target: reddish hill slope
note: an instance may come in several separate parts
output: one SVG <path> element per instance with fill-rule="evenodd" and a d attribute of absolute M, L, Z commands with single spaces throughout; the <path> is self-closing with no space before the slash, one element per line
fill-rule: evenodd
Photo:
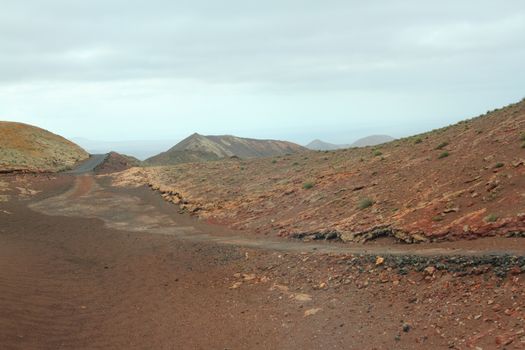
<path fill-rule="evenodd" d="M 164 193 L 164 197 L 203 218 L 237 228 L 269 234 L 340 238 L 344 240 L 362 241 L 384 235 L 395 237 L 406 242 L 440 239 L 472 238 L 489 235 L 525 235 L 525 100 L 471 120 L 413 137 L 399 140 L 373 148 L 352 149 L 329 152 L 316 152 L 264 159 L 193 164 L 145 169 L 133 169 L 120 175 L 119 181 L 131 183 L 147 183 Z"/>

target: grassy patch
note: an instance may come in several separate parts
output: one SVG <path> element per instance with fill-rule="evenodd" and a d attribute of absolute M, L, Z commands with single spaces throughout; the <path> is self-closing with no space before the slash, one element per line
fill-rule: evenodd
<path fill-rule="evenodd" d="M 358 209 L 362 210 L 370 207 L 373 205 L 374 205 L 375 202 L 369 198 L 364 198 L 360 200 L 358 204 Z"/>
<path fill-rule="evenodd" d="M 498 216 L 494 214 L 491 214 L 489 215 L 484 218 L 485 222 L 492 223 L 497 221 L 498 220 Z"/>
<path fill-rule="evenodd" d="M 438 157 L 438 159 L 442 159 L 448 157 L 450 155 L 449 152 L 445 152 L 441 153 Z"/>
<path fill-rule="evenodd" d="M 316 185 L 312 182 L 307 182 L 303 184 L 303 189 L 307 190 L 311 189 Z"/>
<path fill-rule="evenodd" d="M 419 144 L 423 142 L 422 138 L 419 137 L 414 140 L 414 144 Z"/>
<path fill-rule="evenodd" d="M 443 142 L 439 144 L 436 148 L 438 150 L 440 150 L 449 145 L 449 143 L 447 142 Z"/>

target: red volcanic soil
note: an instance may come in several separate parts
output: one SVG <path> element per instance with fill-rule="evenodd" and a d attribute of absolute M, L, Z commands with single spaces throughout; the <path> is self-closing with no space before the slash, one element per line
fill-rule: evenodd
<path fill-rule="evenodd" d="M 478 347 L 485 349 L 521 349 L 525 344 L 525 288 L 521 273 L 525 268 L 525 259 L 518 257 L 443 258 L 433 259 L 407 256 L 389 257 L 320 254 L 310 250 L 307 243 L 303 253 L 246 248 L 203 241 L 180 240 L 177 236 L 111 229 L 99 219 L 44 215 L 28 209 L 29 204 L 62 195 L 76 184 L 68 201 L 89 201 L 96 186 L 105 192 L 106 203 L 93 200 L 92 206 L 108 205 L 113 191 L 98 180 L 86 176 L 79 179 L 65 176 L 19 176 L 0 177 L 1 182 L 9 184 L 10 200 L 0 203 L 0 342 L 2 349 L 355 349 L 465 349 Z M 150 200 L 152 194 L 140 189 L 131 192 L 150 211 L 164 211 L 168 203 Z M 22 191 L 15 188 L 21 186 L 32 191 Z"/>
<path fill-rule="evenodd" d="M 269 235 L 292 236 L 308 239 L 335 238 L 345 241 L 364 241 L 387 236 L 409 243 L 425 241 L 471 239 L 487 236 L 519 236 L 525 234 L 525 100 L 521 102 L 445 128 L 378 146 L 325 152 L 312 152 L 279 157 L 241 161 L 233 160 L 140 169 L 132 169 L 117 176 L 115 183 L 129 184 L 146 184 L 161 192 L 166 199 L 209 222 L 224 224 L 233 228 Z"/>

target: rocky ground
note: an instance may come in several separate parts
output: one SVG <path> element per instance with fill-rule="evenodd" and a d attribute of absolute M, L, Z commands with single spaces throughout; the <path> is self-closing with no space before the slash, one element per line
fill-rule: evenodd
<path fill-rule="evenodd" d="M 364 241 L 386 236 L 408 243 L 429 241 L 467 239 L 496 235 L 522 235 L 525 229 L 525 101 L 452 126 L 375 147 L 300 154 L 255 160 L 234 160 L 161 167 L 131 169 L 116 176 L 114 183 L 129 186 L 146 184 L 182 209 L 212 223 L 219 223 L 236 229 L 268 235 L 315 239 L 336 239 L 346 241 Z"/>
<path fill-rule="evenodd" d="M 520 349 L 525 347 L 525 287 L 522 273 L 525 269 L 525 254 L 504 255 L 457 254 L 453 256 L 425 254 L 328 254 L 308 243 L 294 242 L 303 249 L 251 247 L 199 238 L 208 226 L 210 236 L 217 234 L 215 227 L 195 221 L 198 231 L 184 239 L 169 231 L 162 231 L 154 219 L 172 211 L 173 228 L 193 225 L 187 215 L 179 215 L 170 204 L 160 200 L 146 189 L 118 189 L 107 186 L 107 179 L 90 177 L 13 175 L 0 177 L 3 193 L 9 199 L 0 203 L 0 343 L 4 349 L 146 349 L 190 348 L 195 349 L 445 349 Z M 147 214 L 143 225 L 138 225 L 135 211 Z M 133 212 L 128 217 L 116 209 L 126 206 Z M 508 238 L 522 247 L 521 238 Z M 54 215 L 46 215 L 40 210 L 50 210 Z M 114 210 L 98 210 L 109 205 Z M 338 244 L 325 242 L 328 247 Z"/>

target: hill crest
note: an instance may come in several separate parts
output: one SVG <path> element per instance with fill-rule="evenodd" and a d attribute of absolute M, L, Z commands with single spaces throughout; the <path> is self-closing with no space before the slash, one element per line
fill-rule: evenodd
<path fill-rule="evenodd" d="M 237 157 L 244 159 L 266 157 L 296 153 L 306 151 L 307 149 L 299 145 L 287 141 L 269 140 L 264 140 L 248 138 L 243 138 L 231 135 L 214 135 L 206 136 L 196 133 L 194 133 L 171 148 L 167 151 L 146 160 L 146 163 L 150 165 L 160 165 L 198 162 L 222 159 L 222 158 Z"/>
<path fill-rule="evenodd" d="M 22 171 L 37 172 L 53 172 L 65 170 L 70 168 L 80 161 L 87 159 L 90 155 L 79 146 L 61 136 L 52 133 L 46 130 L 27 124 L 15 122 L 0 121 L 0 172 Z"/>

